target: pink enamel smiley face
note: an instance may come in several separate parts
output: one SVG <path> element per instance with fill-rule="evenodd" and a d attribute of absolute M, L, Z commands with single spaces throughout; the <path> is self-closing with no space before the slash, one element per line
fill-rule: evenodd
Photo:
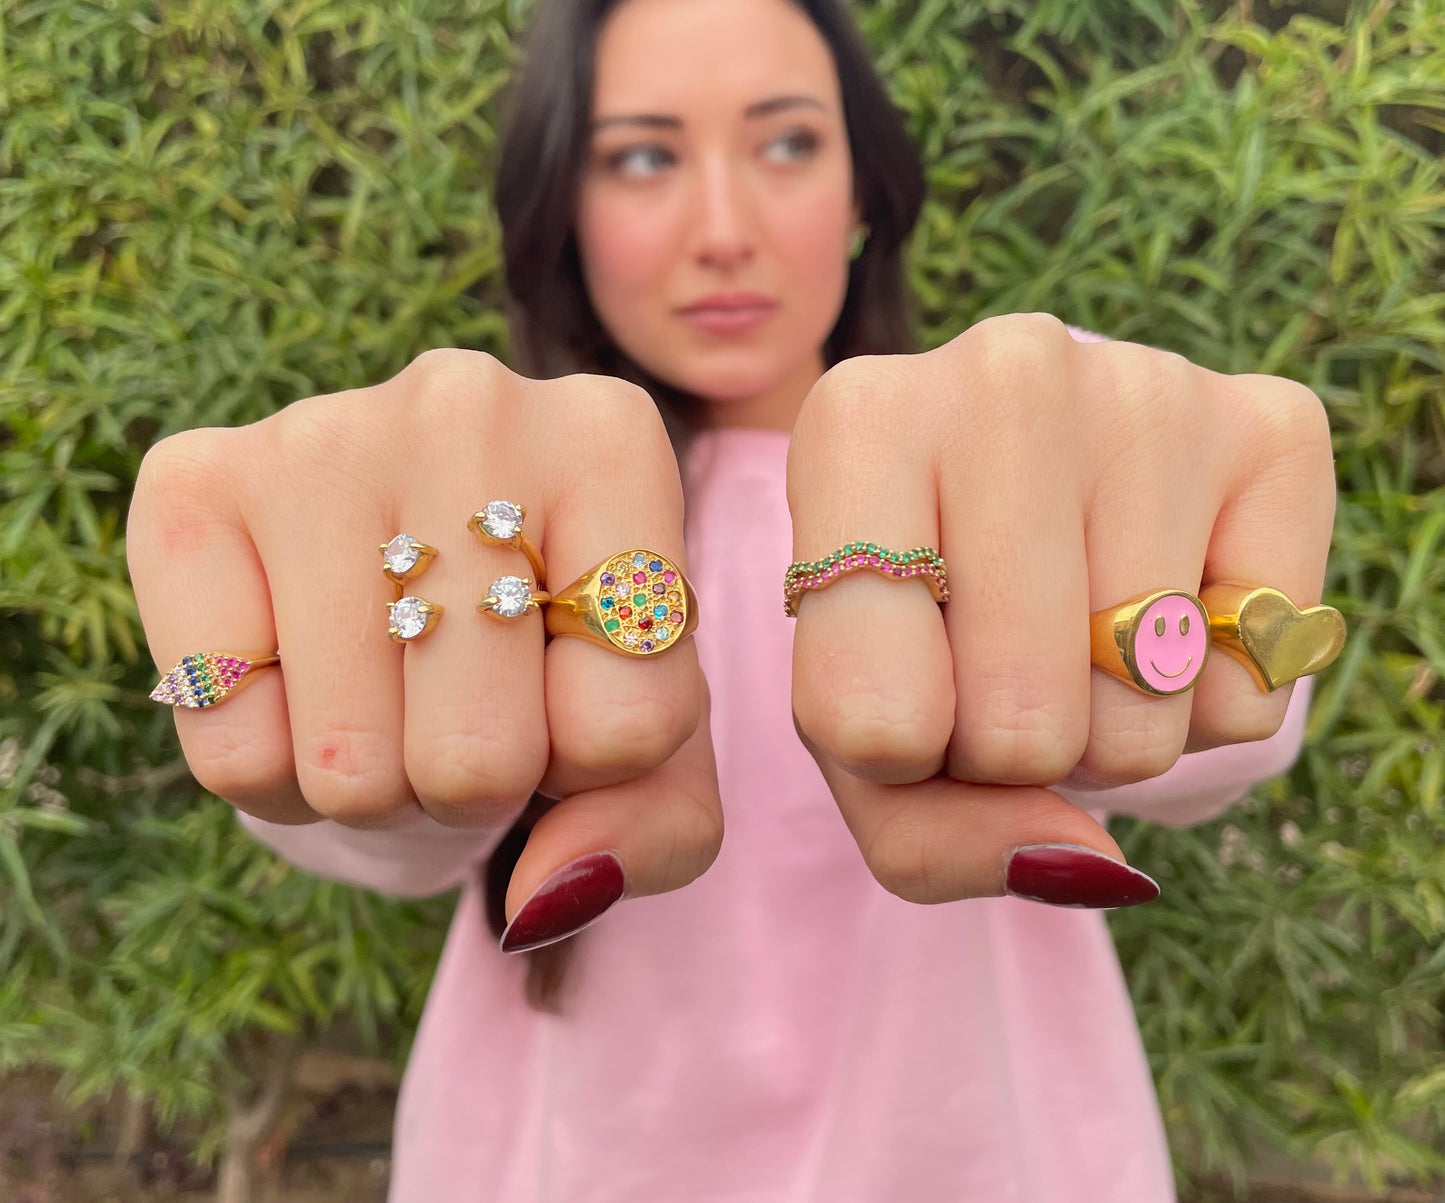
<path fill-rule="evenodd" d="M 1135 629 L 1134 650 L 1137 677 L 1154 689 L 1164 693 L 1178 693 L 1193 684 L 1203 666 L 1208 646 L 1208 622 L 1201 606 L 1193 597 L 1181 594 L 1169 594 L 1155 601 L 1142 614 Z"/>

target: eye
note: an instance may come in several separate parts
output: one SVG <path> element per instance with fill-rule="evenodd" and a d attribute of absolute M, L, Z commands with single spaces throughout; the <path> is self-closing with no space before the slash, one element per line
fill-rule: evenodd
<path fill-rule="evenodd" d="M 1156 636 L 1160 637 L 1164 636 L 1166 625 L 1165 619 L 1162 615 L 1156 618 L 1155 627 Z"/>
<path fill-rule="evenodd" d="M 792 142 L 797 146 L 801 148 L 799 153 L 789 158 L 800 158 L 809 156 L 817 147 L 819 139 L 812 131 L 800 127 L 784 134 L 770 143 L 770 147 Z"/>
<path fill-rule="evenodd" d="M 1190 623 L 1188 614 L 1181 616 L 1180 623 L 1180 632 L 1181 636 L 1185 636 L 1188 634 Z"/>
<path fill-rule="evenodd" d="M 657 144 L 639 144 L 614 152 L 606 157 L 605 164 L 610 172 L 625 174 L 638 174 L 633 172 L 622 172 L 622 167 L 630 160 L 636 157 L 652 153 L 670 160 L 671 156 L 666 149 Z M 651 173 L 641 172 L 645 175 Z"/>

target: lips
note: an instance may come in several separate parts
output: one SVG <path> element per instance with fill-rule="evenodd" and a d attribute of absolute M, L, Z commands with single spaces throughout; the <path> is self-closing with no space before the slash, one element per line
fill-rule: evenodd
<path fill-rule="evenodd" d="M 772 307 L 774 303 L 770 298 L 762 294 L 745 292 L 711 294 L 683 307 L 678 311 L 685 316 L 707 313 L 753 312 L 765 310 Z"/>

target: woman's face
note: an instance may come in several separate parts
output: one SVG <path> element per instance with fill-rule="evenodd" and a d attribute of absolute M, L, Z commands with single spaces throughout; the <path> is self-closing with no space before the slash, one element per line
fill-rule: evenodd
<path fill-rule="evenodd" d="M 822 345 L 841 312 L 848 276 L 847 244 L 860 216 L 853 202 L 852 168 L 835 66 L 828 45 L 793 0 L 623 0 L 599 30 L 590 150 L 581 185 L 577 230 L 584 279 L 601 322 L 624 351 L 657 377 L 706 399 L 717 424 L 789 427 L 807 390 L 823 369 Z M 685 318 L 681 310 L 720 293 L 754 293 L 772 302 L 760 319 L 732 331 Z"/>

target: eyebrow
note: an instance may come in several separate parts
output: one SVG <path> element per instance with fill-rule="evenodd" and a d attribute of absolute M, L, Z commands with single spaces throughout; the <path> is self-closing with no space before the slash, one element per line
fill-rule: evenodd
<path fill-rule="evenodd" d="M 649 128 L 682 128 L 682 120 L 675 116 L 660 114 L 644 113 L 604 117 L 592 123 L 590 132 L 594 134 L 604 128 L 614 125 L 639 125 Z M 824 109 L 824 105 L 814 97 L 796 95 L 775 97 L 752 104 L 744 111 L 744 116 L 749 119 L 766 116 L 781 110 L 801 106 L 808 106 Z"/>

